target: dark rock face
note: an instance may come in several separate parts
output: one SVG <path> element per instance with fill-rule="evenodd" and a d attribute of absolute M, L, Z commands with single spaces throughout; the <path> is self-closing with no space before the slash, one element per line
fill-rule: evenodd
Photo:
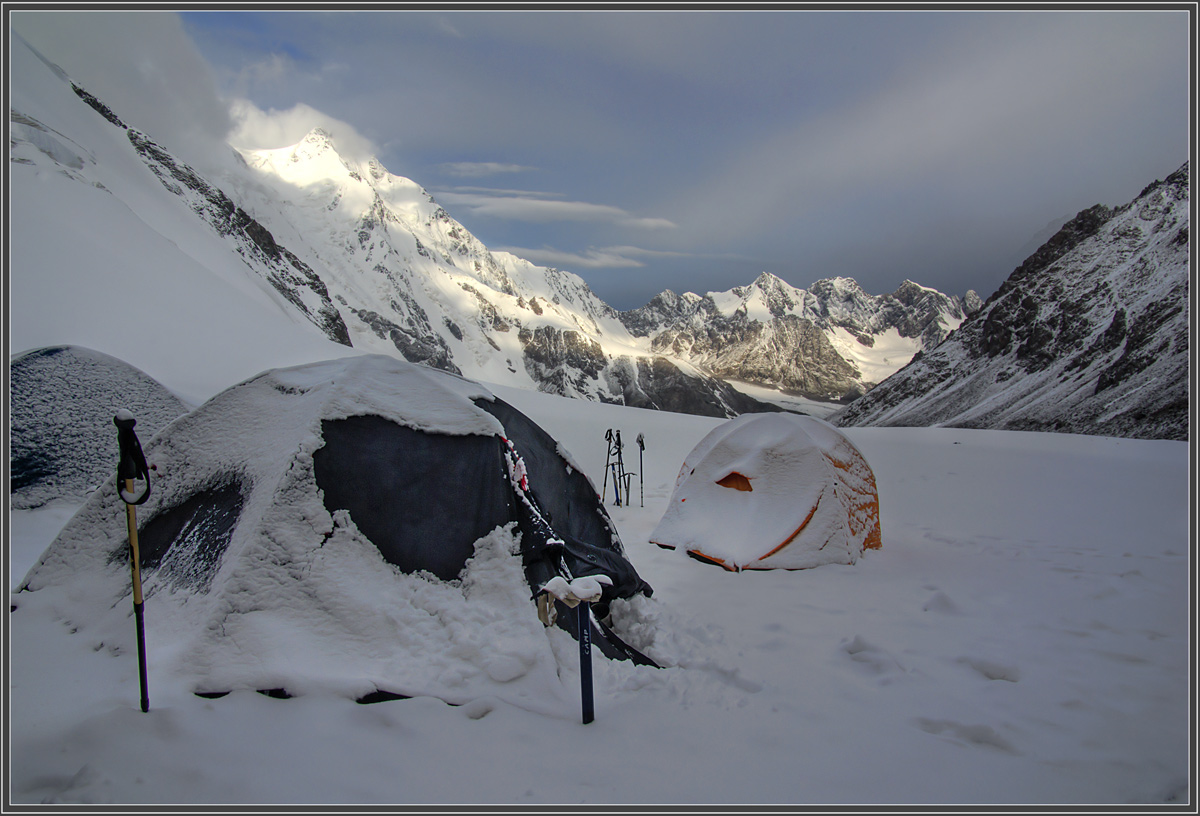
<path fill-rule="evenodd" d="M 1187 235 L 1190 210 L 1187 164 L 1164 180 L 1151 185 L 1133 202 L 1116 210 L 1098 205 L 1082 212 L 1020 266 L 990 299 L 943 344 L 925 353 L 833 418 L 839 425 L 925 425 L 1055 431 L 1139 438 L 1188 439 L 1189 269 Z"/>
<path fill-rule="evenodd" d="M 93 95 L 78 85 L 72 84 L 72 88 L 75 93 L 90 106 L 108 121 L 112 124 L 123 129 L 128 128 L 114 112 Z"/>
<path fill-rule="evenodd" d="M 372 311 L 346 307 L 379 337 L 390 341 L 406 360 L 462 375 L 461 371 L 452 361 L 450 352 L 442 338 L 435 334 L 414 332 Z"/>
<path fill-rule="evenodd" d="M 524 348 L 524 362 L 526 370 L 542 390 L 563 395 L 570 395 L 573 391 L 585 393 L 595 390 L 601 372 L 607 364 L 607 359 L 598 342 L 584 336 L 579 332 L 572 330 L 563 331 L 549 326 L 540 326 L 534 329 L 522 328 L 517 336 Z"/>

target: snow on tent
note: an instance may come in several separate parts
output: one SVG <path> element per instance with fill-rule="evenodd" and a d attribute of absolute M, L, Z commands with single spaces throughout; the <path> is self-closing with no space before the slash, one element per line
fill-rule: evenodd
<path fill-rule="evenodd" d="M 139 418 L 139 430 L 146 437 L 188 410 L 182 402 L 147 374 L 116 358 L 80 346 L 53 346 L 26 351 L 10 358 L 11 430 L 11 467 L 10 506 L 14 509 L 34 508 L 58 498 L 82 502 L 110 472 L 117 455 L 117 440 L 111 420 L 117 409 L 127 408 Z"/>
<path fill-rule="evenodd" d="M 603 654 L 637 665 L 655 665 L 609 627 L 606 617 L 645 632 L 637 607 L 651 592 L 630 563 L 591 482 L 538 425 L 478 385 L 456 376 L 382 356 L 363 356 L 266 372 L 221 393 L 142 443 L 154 486 L 139 515 L 151 695 L 157 683 L 208 696 L 246 688 L 286 696 L 327 691 L 363 701 L 430 695 L 455 704 L 489 696 L 559 711 L 547 698 L 571 699 L 558 665 L 577 661 L 575 614 L 558 602 L 558 627 L 542 625 L 535 591 L 560 575 L 572 580 L 601 574 L 612 579 L 593 609 L 592 641 Z M 124 512 L 113 478 L 95 491 L 27 575 L 13 603 L 51 604 L 72 629 L 116 653 L 127 650 L 131 586 Z"/>
<path fill-rule="evenodd" d="M 740 416 L 714 428 L 684 459 L 670 503 L 650 540 L 664 549 L 683 549 L 694 558 L 735 571 L 747 569 L 803 569 L 831 563 L 854 564 L 864 550 L 881 547 L 877 490 L 873 473 L 858 449 L 837 429 L 822 420 L 794 414 L 773 413 Z"/>

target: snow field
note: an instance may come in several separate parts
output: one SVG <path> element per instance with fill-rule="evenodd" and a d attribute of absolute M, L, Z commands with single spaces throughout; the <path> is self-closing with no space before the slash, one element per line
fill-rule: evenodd
<path fill-rule="evenodd" d="M 541 423 L 601 488 L 608 427 L 622 430 L 626 469 L 638 472 L 636 435 L 646 437 L 644 509 L 634 475 L 632 506 L 610 507 L 632 562 L 656 590 L 646 605 L 674 669 L 636 669 L 595 657 L 596 723 L 579 724 L 577 649 L 568 636 L 554 639 L 558 678 L 545 698 L 522 706 L 485 694 L 457 707 L 427 697 L 365 706 L 318 692 L 282 701 L 243 691 L 210 701 L 190 695 L 184 678 L 151 677 L 151 713 L 139 713 L 131 621 L 103 650 L 70 635 L 49 609 L 13 618 L 13 798 L 15 802 L 438 803 L 768 803 L 791 804 L 990 803 L 1161 803 L 1187 794 L 1188 579 L 1186 446 L 1181 443 L 946 429 L 850 429 L 849 435 L 875 470 L 880 499 L 884 545 L 852 566 L 733 574 L 648 544 L 685 454 L 718 420 L 616 407 L 494 387 L 495 393 Z M 14 584 L 62 513 L 53 505 L 37 514 L 14 513 Z"/>

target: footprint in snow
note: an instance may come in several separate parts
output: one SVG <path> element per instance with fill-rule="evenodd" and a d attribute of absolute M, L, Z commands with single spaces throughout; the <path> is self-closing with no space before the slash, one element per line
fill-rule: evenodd
<path fill-rule="evenodd" d="M 922 607 L 922 611 L 951 615 L 958 615 L 962 614 L 960 608 L 945 592 L 938 590 L 926 601 Z"/>
<path fill-rule="evenodd" d="M 876 676 L 887 677 L 891 675 L 904 673 L 906 670 L 891 653 L 866 640 L 859 635 L 855 635 L 851 640 L 842 640 L 842 650 L 866 673 Z M 890 678 L 884 681 L 890 683 Z"/>
<path fill-rule="evenodd" d="M 1020 678 L 1020 672 L 1018 668 L 984 659 L 967 656 L 957 658 L 958 663 L 969 667 L 988 680 L 1001 680 L 1016 683 Z"/>
<path fill-rule="evenodd" d="M 950 720 L 923 718 L 918 718 L 914 721 L 919 729 L 933 735 L 944 735 L 949 741 L 970 746 L 989 748 L 1012 754 L 1020 754 L 1013 745 L 990 726 L 982 724 L 971 725 Z"/>

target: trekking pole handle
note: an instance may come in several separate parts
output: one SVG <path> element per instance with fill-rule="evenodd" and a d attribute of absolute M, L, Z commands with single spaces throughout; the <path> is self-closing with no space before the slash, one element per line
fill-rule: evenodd
<path fill-rule="evenodd" d="M 147 464 L 134 428 L 136 420 L 130 412 L 121 409 L 114 418 L 114 424 L 118 430 L 119 459 L 116 479 L 118 492 L 122 500 L 128 505 L 139 505 L 145 503 L 150 494 L 150 483 Z M 144 491 L 139 494 L 133 493 L 134 481 L 145 481 Z"/>

